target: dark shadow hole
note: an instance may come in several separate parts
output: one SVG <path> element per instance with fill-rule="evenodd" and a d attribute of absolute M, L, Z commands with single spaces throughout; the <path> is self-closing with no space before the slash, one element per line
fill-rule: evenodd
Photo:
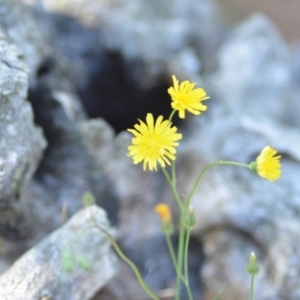
<path fill-rule="evenodd" d="M 53 59 L 49 58 L 46 58 L 43 62 L 39 67 L 37 70 L 36 75 L 37 73 L 37 77 L 41 77 L 48 74 L 49 73 L 50 73 L 54 65 L 54 63 Z"/>
<path fill-rule="evenodd" d="M 110 52 L 105 54 L 101 64 L 99 63 L 98 68 L 92 72 L 87 85 L 79 89 L 79 94 L 84 107 L 90 118 L 102 117 L 113 126 L 117 133 L 132 127 L 137 121 L 137 119 L 145 120 L 146 114 L 151 113 L 156 117 L 162 115 L 167 119 L 171 112 L 171 100 L 167 90 L 171 84 L 171 78 L 167 78 L 163 75 L 157 78 L 150 88 L 142 87 L 140 82 L 131 74 L 135 70 L 142 70 L 143 66 L 141 62 L 135 62 L 130 65 L 126 63 L 120 53 L 114 52 Z M 179 121 L 175 117 L 173 120 L 174 124 L 179 125 Z"/>

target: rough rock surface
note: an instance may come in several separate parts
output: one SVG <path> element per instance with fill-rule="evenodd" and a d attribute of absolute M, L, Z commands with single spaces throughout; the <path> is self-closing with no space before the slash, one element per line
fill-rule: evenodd
<path fill-rule="evenodd" d="M 30 71 L 28 75 L 30 83 L 35 80 L 38 70 L 43 63 L 43 60 L 52 53 L 51 47 L 46 47 L 47 44 L 42 32 L 36 22 L 31 11 L 18 0 L 12 0 L 8 1 L 0 1 L 0 27 L 5 33 L 10 42 L 17 46 L 22 52 L 23 58 Z"/>
<path fill-rule="evenodd" d="M 269 21 L 262 16 L 255 15 L 238 28 L 220 50 L 220 68 L 213 78 L 218 106 L 211 104 L 212 111 L 200 118 L 194 118 L 186 136 L 186 142 L 182 143 L 179 179 L 184 195 L 191 189 L 193 182 L 200 170 L 209 163 L 220 160 L 228 160 L 251 163 L 266 145 L 270 145 L 282 153 L 282 178 L 278 181 L 270 183 L 245 169 L 232 166 L 223 166 L 215 167 L 206 173 L 194 197 L 193 204 L 196 210 L 197 226 L 195 233 L 203 237 L 206 258 L 202 273 L 203 279 L 210 290 L 221 291 L 226 281 L 228 292 L 223 299 L 239 299 L 247 297 L 249 288 L 249 277 L 245 271 L 245 265 L 252 250 L 257 254 L 261 270 L 256 286 L 256 291 L 258 299 L 298 299 L 300 294 L 299 275 L 300 271 L 297 250 L 297 242 L 299 238 L 298 221 L 298 214 L 300 207 L 299 195 L 300 153 L 300 134 L 296 128 L 283 123 L 290 111 L 283 109 L 296 104 L 287 91 L 291 85 L 289 78 L 290 68 L 286 60 L 287 52 L 286 46 L 280 39 Z M 239 60 L 239 64 L 232 58 Z M 297 106 L 290 108 L 296 110 Z"/>
<path fill-rule="evenodd" d="M 246 298 L 250 280 L 244 269 L 251 251 L 255 251 L 261 264 L 260 278 L 256 289 L 260 299 L 299 299 L 299 262 L 296 254 L 298 235 L 299 187 L 299 152 L 298 87 L 293 81 L 288 48 L 270 22 L 262 16 L 256 14 L 235 30 L 219 50 L 218 57 L 214 55 L 218 37 L 217 13 L 209 1 L 188 0 L 183 8 L 181 0 L 167 1 L 104 1 L 84 0 L 76 2 L 44 0 L 43 3 L 64 4 L 64 11 L 94 26 L 92 31 L 70 18 L 27 12 L 18 1 L 7 1 L 0 12 L 2 25 L 8 37 L 24 51 L 25 61 L 29 67 L 31 75 L 29 97 L 33 108 L 36 123 L 42 127 L 49 146 L 31 184 L 21 191 L 23 200 L 17 207 L 22 218 L 17 229 L 23 238 L 30 243 L 61 224 L 61 208 L 69 206 L 67 215 L 73 214 L 81 205 L 80 199 L 83 192 L 90 189 L 95 195 L 98 203 L 103 203 L 113 221 L 119 225 L 118 239 L 125 252 L 139 264 L 148 283 L 158 291 L 172 284 L 173 273 L 163 245 L 159 220 L 153 211 L 154 205 L 161 201 L 172 204 L 171 192 L 160 172 L 143 172 L 140 165 L 135 166 L 126 155 L 131 136 L 127 131 L 115 136 L 114 130 L 102 119 L 88 120 L 78 96 L 91 101 L 90 110 L 98 117 L 106 110 L 124 123 L 117 131 L 133 126 L 136 119 L 145 116 L 136 110 L 142 107 L 148 112 L 169 103 L 167 92 L 172 72 L 182 79 L 188 78 L 207 88 L 211 97 L 208 111 L 187 121 L 178 155 L 178 171 L 181 194 L 186 195 L 200 168 L 211 162 L 222 159 L 251 162 L 267 143 L 276 148 L 283 154 L 283 179 L 271 184 L 246 170 L 228 166 L 212 169 L 203 179 L 194 199 L 198 223 L 194 236 L 202 241 L 206 257 L 205 264 L 201 269 L 202 258 L 201 245 L 191 255 L 197 258 L 194 290 L 199 289 L 199 269 L 207 290 L 206 297 L 223 289 L 223 282 L 227 282 L 227 300 Z M 22 11 L 27 25 L 22 27 Z M 80 36 L 85 36 L 84 42 L 80 43 Z M 11 20 L 8 16 L 10 2 Z M 174 220 L 177 212 L 173 206 Z"/>
<path fill-rule="evenodd" d="M 42 30 L 51 30 L 50 25 L 39 26 L 40 19 L 19 1 L 0 2 L 1 19 L 0 23 L 1 33 L 1 118 L 0 122 L 1 130 L 1 156 L 0 167 L 1 171 L 1 231 L 2 239 L 0 267 L 2 271 L 22 253 L 39 240 L 46 234 L 55 229 L 61 224 L 61 212 L 64 207 L 68 207 L 65 217 L 67 218 L 76 212 L 82 205 L 81 200 L 82 194 L 88 190 L 92 191 L 100 205 L 109 198 L 114 204 L 115 197 L 105 176 L 99 168 L 95 170 L 93 161 L 82 144 L 77 131 L 77 122 L 85 118 L 85 113 L 77 95 L 75 86 L 69 79 L 65 60 L 52 50 L 46 34 Z M 43 129 L 43 134 L 39 127 L 35 126 L 34 122 Z M 47 142 L 48 148 L 43 154 Z M 9 42 L 17 43 L 18 47 Z M 21 20 L 25 22 L 21 27 Z"/>
<path fill-rule="evenodd" d="M 86 0 L 75 2 L 52 0 L 41 1 L 46 9 L 63 12 L 78 18 L 87 24 L 101 27 L 100 35 L 106 48 L 115 51 L 121 52 L 124 57 L 132 63 L 132 69 L 135 76 L 141 83 L 146 85 L 163 72 L 165 67 L 184 69 L 189 73 L 200 71 L 201 67 L 211 69 L 214 65 L 212 51 L 216 51 L 216 46 L 219 38 L 218 33 L 219 27 L 217 6 L 209 0 L 186 0 L 184 6 L 180 0 L 155 0 L 148 2 L 119 0 L 115 1 L 108 1 Z M 202 59 L 200 64 L 199 57 Z"/>
<path fill-rule="evenodd" d="M 0 30 L 0 128 L 1 132 L 0 147 L 0 168 L 1 172 L 0 181 L 0 217 L 2 225 L 10 223 L 13 227 L 16 220 L 10 213 L 20 200 L 28 187 L 46 146 L 46 142 L 43 136 L 41 129 L 35 126 L 33 122 L 33 111 L 26 99 L 27 95 L 28 79 L 28 69 L 25 63 L 21 50 L 9 42 L 4 32 Z"/>
<path fill-rule="evenodd" d="M 289 53 L 288 48 L 271 22 L 262 15 L 257 14 L 252 16 L 245 22 L 232 31 L 228 39 L 220 49 L 218 54 L 219 68 L 211 79 L 213 90 L 217 93 L 220 100 L 225 102 L 226 109 L 231 113 L 252 115 L 256 117 L 260 115 L 264 118 L 270 116 L 278 120 L 286 118 L 286 98 L 290 97 L 291 75 L 289 64 Z"/>
<path fill-rule="evenodd" d="M 80 211 L 75 215 L 63 226 L 45 238 L 26 253 L 7 271 L 0 276 L 0 298 L 10 300 L 29 300 L 53 299 L 60 300 L 88 300 L 116 274 L 116 258 L 111 249 L 110 243 L 106 236 L 96 227 L 86 230 L 93 224 L 91 220 L 91 214 L 95 219 L 97 224 L 106 230 L 110 231 L 106 214 L 103 209 L 96 206 L 91 206 Z M 62 261 L 63 251 L 70 250 L 73 256 L 73 269 L 68 272 L 63 269 Z M 91 265 L 90 269 L 82 269 L 78 264 L 78 258 L 82 255 L 89 261 Z"/>
<path fill-rule="evenodd" d="M 298 275 L 300 271 L 297 255 L 299 196 L 300 153 L 299 151 L 300 135 L 296 127 L 290 127 L 287 116 L 288 111 L 283 110 L 282 101 L 285 97 L 285 106 L 294 104 L 292 94 L 287 48 L 270 22 L 261 15 L 255 15 L 239 27 L 219 51 L 220 69 L 208 79 L 213 85 L 212 99 L 208 102 L 209 110 L 199 117 L 193 117 L 187 127 L 178 154 L 178 173 L 181 192 L 184 196 L 189 192 L 199 171 L 209 163 L 222 159 L 250 163 L 267 144 L 279 150 L 283 157 L 282 178 L 277 182 L 270 183 L 245 169 L 228 166 L 215 167 L 206 174 L 194 197 L 193 204 L 196 208 L 197 226 L 194 235 L 202 239 L 206 258 L 202 272 L 202 279 L 208 288 L 206 296 L 213 295 L 222 290 L 226 282 L 228 292 L 223 299 L 239 299 L 247 297 L 249 289 L 249 275 L 244 271 L 251 251 L 256 253 L 260 264 L 261 270 L 256 287 L 256 292 L 260 299 L 299 299 Z M 122 133 L 114 140 L 112 134 L 104 133 L 102 120 L 84 124 L 82 128 L 91 134 L 85 142 L 97 162 L 101 164 L 108 174 L 123 202 L 120 203 L 120 233 L 130 239 L 129 234 L 135 231 L 134 239 L 145 241 L 146 236 L 156 235 L 159 229 L 155 217 L 148 213 L 157 201 L 172 203 L 169 189 L 162 181 L 163 177 L 155 173 L 144 173 L 139 165 L 133 166 L 128 158 L 123 157 L 130 140 L 128 133 Z M 225 63 L 225 58 L 244 57 L 240 61 L 240 66 Z M 106 140 L 106 147 L 99 151 L 94 150 L 100 148 L 101 140 Z M 273 81 L 261 75 L 263 69 L 267 77 L 271 76 Z"/>

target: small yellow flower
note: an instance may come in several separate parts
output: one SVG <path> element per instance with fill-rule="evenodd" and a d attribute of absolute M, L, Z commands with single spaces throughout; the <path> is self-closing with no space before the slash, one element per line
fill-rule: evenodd
<path fill-rule="evenodd" d="M 170 209 L 169 205 L 161 203 L 160 203 L 156 205 L 154 209 L 156 213 L 160 216 L 162 223 L 168 223 L 170 222 L 172 218 Z"/>
<path fill-rule="evenodd" d="M 206 111 L 207 107 L 200 102 L 209 98 L 203 88 L 199 88 L 193 89 L 196 83 L 192 83 L 188 81 L 183 81 L 180 85 L 175 75 L 172 75 L 173 82 L 173 86 L 168 89 L 168 92 L 171 96 L 172 101 L 171 105 L 174 110 L 179 110 L 179 118 L 185 118 L 185 110 L 187 110 L 193 114 L 198 115 L 203 111 Z"/>
<path fill-rule="evenodd" d="M 273 181 L 279 179 L 281 175 L 281 165 L 280 160 L 281 156 L 280 155 L 276 155 L 277 153 L 278 152 L 269 146 L 266 146 L 257 158 L 255 164 L 256 170 L 259 176 L 266 179 L 270 181 Z"/>
<path fill-rule="evenodd" d="M 132 145 L 128 147 L 128 156 L 132 157 L 134 165 L 143 161 L 143 170 L 146 170 L 148 164 L 148 169 L 157 171 L 157 161 L 165 169 L 166 164 L 171 165 L 170 160 L 176 160 L 176 151 L 175 147 L 179 145 L 178 140 L 182 139 L 182 135 L 177 133 L 177 127 L 171 127 L 172 123 L 168 120 L 163 121 L 163 117 L 159 116 L 155 122 L 152 114 L 148 113 L 146 117 L 146 124 L 140 120 L 140 124 L 135 124 L 133 129 L 127 129 L 135 136 L 132 140 Z"/>

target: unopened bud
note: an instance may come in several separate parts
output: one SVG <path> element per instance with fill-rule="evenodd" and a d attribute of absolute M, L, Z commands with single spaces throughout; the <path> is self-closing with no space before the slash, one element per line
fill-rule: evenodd
<path fill-rule="evenodd" d="M 256 275 L 258 274 L 260 269 L 259 268 L 258 264 L 257 263 L 256 257 L 254 253 L 255 252 L 252 252 L 249 258 L 249 261 L 247 267 L 247 272 L 251 275 Z"/>
<path fill-rule="evenodd" d="M 82 198 L 84 206 L 87 206 L 85 207 L 91 206 L 95 204 L 95 198 L 93 194 L 89 192 L 85 192 Z"/>
<path fill-rule="evenodd" d="M 185 217 L 184 219 L 184 223 L 187 228 L 191 229 L 195 227 L 196 223 L 195 215 L 195 211 L 194 207 L 191 206 L 190 205 L 186 211 Z"/>
<path fill-rule="evenodd" d="M 154 209 L 155 211 L 160 217 L 162 225 L 162 228 L 164 233 L 169 235 L 173 233 L 174 229 L 173 230 L 172 217 L 171 211 L 169 205 L 161 203 L 160 203 L 156 205 Z"/>

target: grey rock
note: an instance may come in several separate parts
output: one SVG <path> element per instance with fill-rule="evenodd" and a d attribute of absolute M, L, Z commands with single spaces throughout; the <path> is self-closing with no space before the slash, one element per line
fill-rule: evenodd
<path fill-rule="evenodd" d="M 130 1 L 104 1 L 86 0 L 74 3 L 57 1 L 44 1 L 44 6 L 50 10 L 63 12 L 78 18 L 86 24 L 100 26 L 101 30 L 100 34 L 104 47 L 110 50 L 121 52 L 128 62 L 143 62 L 144 66 L 140 64 L 131 65 L 131 71 L 145 85 L 150 84 L 152 78 L 166 72 L 163 70 L 170 65 L 178 69 L 181 64 L 185 65 L 184 60 L 178 61 L 182 58 L 181 52 L 190 47 L 195 50 L 198 64 L 200 58 L 203 68 L 210 69 L 215 65 L 211 53 L 216 50 L 219 37 L 218 32 L 219 27 L 217 6 L 212 1 L 204 0 L 187 0 L 183 6 L 180 0 L 165 1 L 155 0 L 150 2 Z M 179 66 L 173 66 L 177 59 Z M 190 59 L 187 63 L 187 69 L 189 64 Z M 140 74 L 144 74 L 143 79 Z"/>
<path fill-rule="evenodd" d="M 124 238 L 124 243 L 131 244 L 148 237 L 155 236 L 160 231 L 160 224 L 156 215 L 153 211 L 153 208 L 160 198 L 161 184 L 162 175 L 154 172 L 144 172 L 139 164 L 136 166 L 132 164 L 132 160 L 126 156 L 127 148 L 131 141 L 131 137 L 129 133 L 123 132 L 116 136 L 110 126 L 103 119 L 94 119 L 80 122 L 80 131 L 83 137 L 83 141 L 90 154 L 94 157 L 95 161 L 103 170 L 113 184 L 117 194 L 121 196 L 119 206 L 119 220 L 118 224 L 119 228 L 119 236 Z"/>
<path fill-rule="evenodd" d="M 298 109 L 294 109 L 299 106 L 299 97 L 298 97 L 300 90 L 300 44 L 299 42 L 291 46 L 291 55 L 290 66 L 291 70 L 293 87 L 293 91 L 291 94 L 292 99 L 291 104 L 291 105 L 285 108 L 288 110 L 287 116 L 287 120 L 290 125 L 295 127 L 300 128 L 300 110 Z"/>
<path fill-rule="evenodd" d="M 7 222 L 5 216 L 5 209 L 11 210 L 20 199 L 23 193 L 28 187 L 31 179 L 39 163 L 46 145 L 41 129 L 35 126 L 33 122 L 33 112 L 31 106 L 26 100 L 28 84 L 28 69 L 24 61 L 21 51 L 14 45 L 8 42 L 3 32 L 1 32 L 0 47 L 0 103 L 1 107 L 0 112 L 0 125 L 1 131 L 0 150 L 1 154 L 0 163 L 1 174 L 0 181 L 0 192 L 1 218 L 4 224 Z"/>
<path fill-rule="evenodd" d="M 10 1 L 0 1 L 0 25 L 1 29 L 6 35 L 9 41 L 20 49 L 24 58 L 24 60 L 30 71 L 28 75 L 29 77 L 29 81 L 32 82 L 35 80 L 38 69 L 42 65 L 44 58 L 51 54 L 51 48 L 46 46 L 46 42 L 42 32 L 36 22 L 31 11 L 26 6 L 22 4 L 22 1 L 16 0 L 12 0 Z"/>
<path fill-rule="evenodd" d="M 124 250 L 130 255 L 139 243 L 152 246 L 161 231 L 159 220 L 152 209 L 157 202 L 173 203 L 172 195 L 161 173 L 143 172 L 140 165 L 135 166 L 126 155 L 131 136 L 126 131 L 118 134 L 102 119 L 88 120 L 79 102 L 75 85 L 85 89 L 92 80 L 97 88 L 101 80 L 104 87 L 111 86 L 118 91 L 119 105 L 113 105 L 112 113 L 119 111 L 122 119 L 125 111 L 124 95 L 132 95 L 128 85 L 142 90 L 151 89 L 161 75 L 174 73 L 183 79 L 193 79 L 204 87 L 200 73 L 213 70 L 216 59 L 213 55 L 217 44 L 218 34 L 217 13 L 209 1 L 187 1 L 183 8 L 182 1 L 158 1 L 142 2 L 86 0 L 71 4 L 65 0 L 63 10 L 98 28 L 89 35 L 87 30 L 82 30 L 73 22 L 61 16 L 45 18 L 43 14 L 34 16 L 28 24 L 38 24 L 44 38 L 34 34 L 33 51 L 28 44 L 24 46 L 25 58 L 31 72 L 30 97 L 37 123 L 43 127 L 49 146 L 34 179 L 28 189 L 22 189 L 23 200 L 18 207 L 23 218 L 19 231 L 32 242 L 59 225 L 62 207 L 69 206 L 68 215 L 72 215 L 81 205 L 80 199 L 83 191 L 90 190 L 96 195 L 97 202 L 106 203 L 109 214 L 119 225 L 118 239 Z M 218 55 L 219 69 L 211 76 L 207 76 L 212 98 L 208 103 L 209 110 L 199 117 L 190 118 L 178 154 L 178 180 L 181 194 L 186 195 L 201 167 L 220 159 L 235 160 L 247 163 L 254 159 L 263 147 L 268 144 L 278 149 L 283 156 L 283 175 L 281 180 L 271 184 L 246 170 L 225 166 L 213 169 L 204 177 L 193 200 L 198 223 L 194 234 L 203 240 L 206 259 L 201 275 L 209 292 L 222 290 L 224 281 L 228 279 L 229 300 L 245 298 L 249 287 L 249 278 L 244 269 L 251 251 L 256 252 L 261 268 L 257 292 L 261 299 L 299 299 L 299 285 L 297 281 L 299 270 L 296 250 L 299 237 L 297 229 L 297 216 L 299 209 L 299 134 L 296 129 L 298 112 L 297 89 L 291 84 L 289 50 L 269 20 L 260 15 L 255 15 L 235 30 L 221 48 Z M 120 76 L 125 88 L 120 84 L 110 85 L 114 80 L 102 65 L 95 62 L 100 58 L 106 61 L 102 49 L 118 54 L 111 59 L 120 63 L 108 65 Z M 65 21 L 72 26 L 62 33 L 68 33 L 69 47 L 65 47 L 59 28 Z M 144 267 L 145 276 L 155 268 L 155 259 L 147 254 Z M 5 31 L 11 39 L 18 41 L 18 36 L 11 33 L 19 31 L 11 20 Z M 83 35 L 98 42 L 79 44 L 77 30 Z M 20 40 L 25 41 L 33 27 L 25 27 Z M 108 89 L 95 89 L 95 100 Z M 49 52 L 49 42 L 40 43 L 48 39 L 52 41 L 53 51 Z M 30 51 L 37 52 L 37 57 L 30 61 Z M 104 98 L 100 112 L 104 111 L 108 98 Z M 6 82 L 4 91 L 8 92 L 13 88 Z M 178 210 L 173 206 L 174 220 Z M 139 101 L 129 108 L 134 111 Z M 67 79 L 68 69 L 73 82 Z M 60 1 L 48 1 L 55 6 Z M 18 56 L 12 49 L 8 54 Z M 160 288 L 161 281 L 153 285 Z M 48 61 L 43 53 L 48 53 Z"/>
<path fill-rule="evenodd" d="M 202 168 L 210 163 L 220 160 L 228 160 L 249 163 L 254 160 L 265 145 L 271 145 L 283 155 L 282 164 L 282 178 L 277 182 L 269 182 L 252 173 L 247 169 L 230 166 L 217 166 L 209 170 L 204 176 L 193 198 L 192 204 L 195 208 L 197 223 L 194 234 L 204 237 L 204 250 L 206 258 L 202 273 L 205 283 L 214 290 L 222 291 L 225 280 L 228 289 L 233 294 L 225 295 L 225 299 L 239 299 L 247 295 L 249 287 L 249 277 L 245 271 L 248 257 L 252 250 L 256 253 L 260 264 L 261 270 L 256 289 L 260 299 L 282 299 L 282 294 L 287 299 L 295 299 L 299 289 L 297 282 L 299 269 L 295 265 L 297 258 L 297 243 L 298 231 L 297 226 L 298 212 L 300 208 L 298 183 L 300 167 L 299 146 L 300 136 L 299 132 L 288 127 L 284 128 L 276 123 L 263 123 L 260 119 L 224 117 L 217 120 L 209 120 L 205 130 L 186 136 L 186 141 L 181 147 L 180 164 L 178 170 L 180 187 L 183 194 L 188 194 L 196 177 Z M 287 282 L 294 285 L 287 288 Z"/>
<path fill-rule="evenodd" d="M 110 243 L 106 236 L 99 229 L 95 228 L 88 229 L 92 226 L 91 216 L 94 217 L 98 225 L 110 232 L 111 230 L 104 210 L 96 206 L 91 206 L 80 211 L 62 227 L 49 235 L 18 259 L 10 269 L 1 275 L 0 280 L 0 295 L 1 299 L 36 300 L 47 299 L 66 300 L 85 300 L 89 299 L 113 277 L 117 270 L 115 254 L 111 250 Z M 63 269 L 62 259 L 63 251 L 70 250 L 72 254 L 73 264 L 73 269 L 68 272 Z M 80 268 L 76 260 L 80 255 L 84 255 L 91 265 L 90 269 L 86 270 Z"/>
<path fill-rule="evenodd" d="M 223 299 L 239 299 L 247 297 L 249 289 L 249 276 L 245 270 L 249 255 L 253 250 L 257 255 L 261 269 L 256 289 L 260 299 L 297 299 L 299 291 L 297 280 L 299 272 L 296 249 L 298 237 L 297 225 L 297 216 L 299 209 L 299 180 L 300 154 L 299 150 L 300 136 L 298 130 L 286 122 L 288 113 L 284 108 L 293 103 L 289 90 L 291 86 L 289 55 L 287 47 L 269 20 L 260 15 L 255 15 L 234 31 L 231 37 L 219 51 L 219 70 L 209 78 L 210 87 L 213 91 L 211 100 L 207 102 L 209 109 L 205 114 L 190 119 L 178 152 L 178 181 L 180 194 L 187 195 L 201 168 L 212 162 L 223 159 L 249 163 L 256 158 L 265 145 L 270 145 L 278 150 L 283 156 L 283 176 L 278 182 L 271 183 L 244 169 L 231 166 L 220 166 L 210 170 L 204 177 L 194 197 L 193 204 L 196 210 L 197 225 L 194 235 L 202 238 L 206 259 L 201 274 L 208 293 L 222 291 L 225 280 L 230 293 Z M 155 219 L 149 212 L 159 200 L 172 205 L 175 219 L 176 209 L 169 188 L 160 174 L 143 172 L 140 165 L 134 166 L 130 160 L 124 156 L 130 143 L 130 136 L 126 133 L 121 133 L 115 138 L 111 131 L 103 133 L 104 124 L 100 120 L 93 123 L 89 122 L 83 125 L 84 130 L 90 134 L 86 141 L 94 158 L 106 171 L 120 196 L 120 236 L 126 236 L 127 242 L 143 242 L 160 233 Z M 101 152 L 99 145 L 105 140 L 106 147 Z M 126 241 L 122 245 L 127 246 Z"/>
<path fill-rule="evenodd" d="M 181 193 L 185 195 L 189 193 L 195 180 L 201 169 L 210 163 L 221 160 L 236 161 L 247 164 L 254 160 L 265 146 L 269 145 L 277 149 L 282 156 L 282 175 L 280 180 L 271 183 L 246 169 L 229 166 L 218 166 L 211 169 L 205 174 L 194 196 L 192 204 L 195 208 L 197 223 L 194 234 L 203 237 L 206 258 L 202 272 L 202 278 L 208 288 L 208 293 L 221 291 L 226 283 L 229 294 L 224 294 L 223 299 L 240 299 L 248 296 L 250 276 L 244 271 L 251 251 L 256 253 L 261 270 L 257 278 L 256 291 L 258 299 L 298 299 L 300 287 L 298 279 L 300 271 L 297 251 L 298 229 L 298 214 L 300 207 L 299 196 L 300 153 L 299 149 L 300 137 L 299 130 L 285 122 L 290 111 L 283 109 L 288 106 L 297 111 L 297 106 L 291 97 L 284 98 L 291 83 L 287 48 L 274 31 L 271 23 L 261 16 L 256 15 L 236 29 L 231 38 L 220 51 L 220 69 L 212 78 L 216 102 L 207 102 L 209 107 L 208 112 L 191 121 L 178 155 L 179 166 L 178 173 Z"/>
<path fill-rule="evenodd" d="M 218 54 L 219 62 L 219 70 L 211 77 L 212 88 L 217 95 L 217 97 L 231 113 L 241 114 L 248 114 L 254 116 L 270 116 L 279 120 L 284 120 L 286 111 L 286 99 L 290 97 L 289 91 L 291 87 L 288 48 L 271 22 L 264 16 L 259 14 L 255 14 L 234 30 L 229 38 L 220 49 Z"/>
<path fill-rule="evenodd" d="M 112 204 L 116 202 L 116 198 L 106 177 L 100 169 L 94 167 L 93 161 L 82 144 L 78 131 L 77 122 L 84 119 L 86 115 L 79 100 L 75 86 L 68 77 L 67 61 L 52 49 L 47 30 L 51 30 L 48 18 L 42 26 L 42 16 L 23 5 L 21 1 L 6 1 L 0 3 L 1 53 L 1 113 L 1 139 L 0 143 L 1 149 L 0 167 L 1 173 L 0 183 L 1 207 L 1 231 L 4 245 L 1 257 L 1 272 L 5 268 L 21 254 L 45 235 L 61 225 L 61 212 L 64 207 L 68 206 L 65 218 L 71 216 L 82 206 L 81 199 L 83 193 L 89 190 L 94 193 L 98 203 L 101 204 L 109 198 Z M 33 119 L 43 130 L 33 124 Z M 48 147 L 43 154 L 47 142 Z M 19 47 L 14 46 L 15 42 Z M 24 99 L 28 98 L 29 102 Z"/>

